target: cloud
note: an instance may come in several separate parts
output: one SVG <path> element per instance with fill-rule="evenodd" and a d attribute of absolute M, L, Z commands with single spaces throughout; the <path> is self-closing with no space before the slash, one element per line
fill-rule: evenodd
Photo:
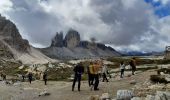
<path fill-rule="evenodd" d="M 9 0 L 1 0 L 0 5 L 0 13 L 4 13 L 10 11 L 13 5 L 11 1 Z"/>
<path fill-rule="evenodd" d="M 128 50 L 133 50 L 152 51 L 163 50 L 164 48 L 170 41 L 168 33 L 170 28 L 170 18 L 168 17 L 159 18 L 155 13 L 155 9 L 158 9 L 147 3 L 143 0 L 106 0 L 108 1 L 100 0 L 28 0 L 24 0 L 20 1 L 16 0 L 6 0 L 12 3 L 10 5 L 8 11 L 2 11 L 8 16 L 9 16 L 12 21 L 16 23 L 23 37 L 29 40 L 32 45 L 38 47 L 45 47 L 49 46 L 51 42 L 51 38 L 53 38 L 56 32 L 63 31 L 66 33 L 69 28 L 75 29 L 80 32 L 82 40 L 88 40 L 92 37 L 94 37 L 100 42 L 110 45 L 119 50 L 127 49 Z M 165 2 L 162 4 L 166 4 L 168 0 L 167 1 L 159 0 L 153 2 Z M 3 7 L 0 6 L 0 8 L 5 8 Z M 5 5 L 9 3 L 6 2 Z M 7 1 L 3 0 L 2 1 Z"/>

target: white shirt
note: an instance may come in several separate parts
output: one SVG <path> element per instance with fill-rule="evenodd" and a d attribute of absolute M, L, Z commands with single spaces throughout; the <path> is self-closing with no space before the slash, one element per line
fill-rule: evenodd
<path fill-rule="evenodd" d="M 103 65 L 102 69 L 102 73 L 108 74 L 107 73 L 107 66 Z"/>
<path fill-rule="evenodd" d="M 120 63 L 120 69 L 125 69 L 125 66 L 127 65 L 123 64 L 121 65 Z"/>

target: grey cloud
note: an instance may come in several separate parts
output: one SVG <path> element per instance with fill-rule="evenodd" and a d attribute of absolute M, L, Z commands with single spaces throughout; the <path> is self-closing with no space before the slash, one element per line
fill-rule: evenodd
<path fill-rule="evenodd" d="M 107 0 L 111 2 L 104 4 L 102 3 L 106 2 L 102 0 L 94 0 L 92 1 L 92 5 L 96 10 L 96 11 L 100 13 L 101 17 L 102 20 L 107 24 L 111 26 L 112 30 L 110 34 L 107 35 L 112 35 L 112 37 L 108 36 L 108 38 L 106 38 L 105 43 L 112 43 L 116 45 L 129 45 L 133 43 L 133 42 L 137 42 L 137 41 L 143 34 L 149 30 L 150 22 L 150 20 L 148 16 L 145 12 L 150 9 L 149 8 L 148 5 L 143 2 L 144 1 L 139 2 L 135 2 L 135 5 L 137 6 L 130 8 L 126 9 L 124 5 L 123 7 L 123 0 L 118 0 L 120 1 L 114 0 Z M 118 25 L 117 27 L 117 23 L 120 23 L 119 27 Z M 97 2 L 99 3 L 96 3 Z M 109 40 L 111 41 L 108 41 Z"/>
<path fill-rule="evenodd" d="M 14 7 L 17 8 L 21 8 L 21 7 L 26 9 L 26 11 L 19 11 L 14 9 L 14 11 L 9 13 L 9 14 L 14 21 L 20 26 L 22 26 L 18 28 L 22 28 L 23 32 L 22 35 L 26 35 L 25 34 L 29 37 L 26 38 L 34 45 L 35 44 L 41 44 L 45 46 L 48 46 L 50 43 L 51 38 L 53 37 L 57 30 L 58 32 L 60 28 L 60 22 L 59 24 L 57 16 L 55 16 L 51 14 L 46 13 L 45 11 L 41 10 L 41 8 L 38 4 L 38 2 L 32 2 L 35 0 L 30 0 L 29 5 L 27 0 L 27 3 L 26 0 L 22 0 L 22 2 L 21 2 L 17 0 L 13 0 Z M 34 10 L 37 9 L 36 11 Z"/>
<path fill-rule="evenodd" d="M 81 33 L 81 38 L 86 40 L 92 38 L 90 37 L 95 37 L 98 41 L 103 43 L 112 45 L 117 48 L 129 48 L 129 49 L 150 50 L 158 49 L 161 43 L 165 41 L 169 41 L 169 38 L 167 38 L 167 35 L 163 35 L 155 29 L 159 26 L 153 26 L 153 22 L 157 23 L 155 16 L 152 12 L 153 8 L 149 5 L 144 2 L 144 0 L 11 0 L 13 3 L 13 11 L 7 13 L 11 19 L 16 23 L 20 30 L 22 35 L 31 42 L 31 44 L 35 46 L 39 44 L 43 45 L 44 47 L 50 45 L 51 40 L 54 36 L 56 32 L 62 31 L 66 32 L 69 28 L 73 28 Z M 151 27 L 156 27 L 154 29 Z"/>

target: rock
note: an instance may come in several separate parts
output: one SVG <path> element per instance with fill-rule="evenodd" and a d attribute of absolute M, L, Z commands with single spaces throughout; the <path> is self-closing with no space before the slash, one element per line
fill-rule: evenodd
<path fill-rule="evenodd" d="M 134 97 L 130 100 L 144 100 L 142 98 L 138 97 Z"/>
<path fill-rule="evenodd" d="M 100 96 L 100 100 L 111 100 L 109 93 L 103 93 L 101 97 Z"/>
<path fill-rule="evenodd" d="M 17 82 L 12 85 L 16 86 L 21 86 L 21 82 Z"/>
<path fill-rule="evenodd" d="M 117 93 L 117 100 L 130 100 L 134 95 L 134 93 L 132 91 L 128 90 L 118 90 Z"/>
<path fill-rule="evenodd" d="M 146 100 L 155 100 L 155 96 L 149 95 L 147 95 L 145 99 Z"/>
<path fill-rule="evenodd" d="M 78 46 L 80 42 L 80 35 L 76 30 L 70 29 L 66 35 L 64 40 L 65 44 L 66 47 L 70 48 L 74 48 Z"/>
<path fill-rule="evenodd" d="M 12 85 L 14 83 L 11 81 L 4 81 L 4 80 L 0 83 L 7 85 Z"/>
<path fill-rule="evenodd" d="M 150 95 L 146 95 L 148 96 L 144 99 L 147 100 L 170 100 L 170 92 L 167 92 L 157 91 L 155 96 Z"/>
<path fill-rule="evenodd" d="M 89 100 L 99 100 L 99 98 L 100 100 L 99 95 L 93 95 L 91 96 L 90 96 Z"/>
<path fill-rule="evenodd" d="M 39 96 L 49 96 L 51 94 L 46 91 L 44 91 L 40 93 Z"/>
<path fill-rule="evenodd" d="M 170 100 L 170 92 L 167 92 L 157 91 L 155 98 L 155 100 Z"/>
<path fill-rule="evenodd" d="M 165 79 L 169 84 L 170 82 L 170 75 L 168 74 L 165 75 Z"/>
<path fill-rule="evenodd" d="M 58 33 L 57 31 L 56 35 L 52 40 L 51 47 L 63 47 L 64 45 L 64 44 L 63 41 L 64 43 L 63 38 L 63 33 L 62 32 Z"/>
<path fill-rule="evenodd" d="M 160 72 L 160 75 L 165 75 L 165 73 L 164 72 Z"/>
<path fill-rule="evenodd" d="M 161 90 L 165 88 L 166 86 L 163 84 L 157 84 L 149 86 L 148 87 L 149 89 L 154 90 Z"/>
<path fill-rule="evenodd" d="M 170 90 L 170 84 L 167 84 L 166 87 L 167 90 Z"/>
<path fill-rule="evenodd" d="M 130 83 L 131 84 L 135 85 L 137 83 L 136 80 L 131 80 Z"/>

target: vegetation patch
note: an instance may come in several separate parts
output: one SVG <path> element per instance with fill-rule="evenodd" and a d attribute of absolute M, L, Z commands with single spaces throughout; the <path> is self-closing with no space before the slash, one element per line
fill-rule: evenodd
<path fill-rule="evenodd" d="M 165 81 L 165 76 L 159 75 L 151 75 L 150 78 L 151 81 L 155 83 L 163 83 L 167 84 L 168 83 L 166 79 Z"/>

